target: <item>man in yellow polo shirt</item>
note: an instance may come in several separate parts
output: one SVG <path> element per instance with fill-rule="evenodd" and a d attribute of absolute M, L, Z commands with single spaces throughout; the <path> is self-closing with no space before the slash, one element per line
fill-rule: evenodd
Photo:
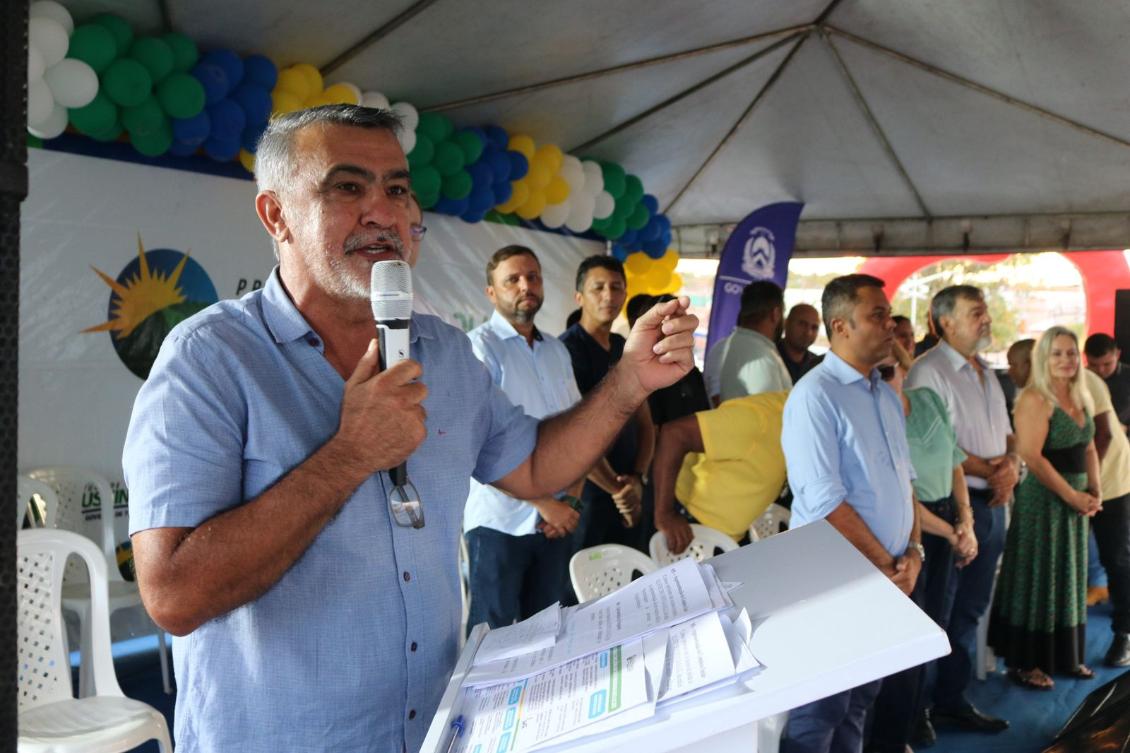
<path fill-rule="evenodd" d="M 660 431 L 652 466 L 655 501 L 655 526 L 665 535 L 669 551 L 676 553 L 684 551 L 693 538 L 689 523 L 696 522 L 726 533 L 740 543 L 748 534 L 749 527 L 779 495 L 785 483 L 786 465 L 780 442 L 783 410 L 788 391 L 778 391 L 736 398 L 724 402 L 716 409 L 699 412 L 664 424 Z M 689 457 L 687 453 L 704 453 Z"/>

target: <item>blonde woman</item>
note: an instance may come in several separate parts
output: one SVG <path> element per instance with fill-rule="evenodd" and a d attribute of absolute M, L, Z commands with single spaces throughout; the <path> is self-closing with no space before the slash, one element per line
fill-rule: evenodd
<path fill-rule="evenodd" d="M 1047 690 L 1055 685 L 1048 673 L 1064 673 L 1084 680 L 1095 675 L 1083 662 L 1085 644 L 1088 519 L 1101 509 L 1099 462 L 1093 441 L 1094 431 L 1090 398 L 1083 385 L 1077 336 L 1065 327 L 1053 327 L 1044 333 L 1033 350 L 1030 380 L 1017 399 L 1014 415 L 1018 453 L 1030 471 L 1018 488 L 991 616 L 989 643 L 1005 660 L 1011 678 L 1024 687 Z"/>

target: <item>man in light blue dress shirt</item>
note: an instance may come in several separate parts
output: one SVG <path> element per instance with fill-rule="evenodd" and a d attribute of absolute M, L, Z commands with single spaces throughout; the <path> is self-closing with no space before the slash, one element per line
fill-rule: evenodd
<path fill-rule="evenodd" d="M 464 517 L 464 530 L 468 548 L 471 598 L 467 630 L 484 621 L 494 628 L 525 619 L 563 598 L 569 558 L 573 549 L 573 533 L 580 516 L 576 508 L 583 480 L 579 479 L 558 495 L 522 500 L 473 479 Z M 474 353 L 486 366 L 494 383 L 529 416 L 542 418 L 564 411 L 581 399 L 574 377 L 569 352 L 557 338 L 543 336 L 533 321 L 544 300 L 541 264 L 532 250 L 516 244 L 498 250 L 486 265 L 487 295 L 496 309 L 489 320 L 469 333 Z"/>
<path fill-rule="evenodd" d="M 833 279 L 822 296 L 823 317 L 831 346 L 822 363 L 804 375 L 791 392 L 785 406 L 782 439 L 790 485 L 794 494 L 791 525 L 795 527 L 824 518 L 905 593 L 911 593 L 924 559 L 911 484 L 914 477 L 906 437 L 904 412 L 897 394 L 879 376 L 876 366 L 890 355 L 894 324 L 881 279 L 858 274 Z M 881 681 L 875 681 L 792 710 L 780 746 L 782 753 L 859 753 L 862 749 L 864 719 L 878 692 Z"/>
<path fill-rule="evenodd" d="M 393 753 L 418 751 L 457 655 L 460 606 L 456 553 L 470 477 L 519 497 L 535 498 L 565 487 L 589 468 L 650 391 L 673 383 L 690 370 L 695 317 L 686 314 L 686 298 L 652 310 L 630 334 L 623 359 L 602 386 L 566 414 L 539 422 L 527 416 L 496 388 L 463 333 L 432 316 L 412 316 L 409 360 L 382 368 L 369 301 L 370 268 L 377 261 L 400 259 L 414 265 L 421 228 L 395 114 L 361 107 L 334 104 L 273 118 L 258 146 L 256 212 L 274 242 L 279 262 L 263 289 L 210 307 L 172 330 L 135 402 L 122 460 L 130 494 L 131 537 L 141 595 L 153 620 L 173 634 L 177 678 L 176 739 L 180 753 L 310 751 Z M 399 515 L 389 471 L 405 461 L 424 511 L 422 529 Z"/>

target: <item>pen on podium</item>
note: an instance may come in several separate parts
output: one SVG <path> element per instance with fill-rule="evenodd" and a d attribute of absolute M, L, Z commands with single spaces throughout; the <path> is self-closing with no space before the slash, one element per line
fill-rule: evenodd
<path fill-rule="evenodd" d="M 447 745 L 446 753 L 451 753 L 455 748 L 457 742 L 461 737 L 464 731 L 465 725 L 465 720 L 463 715 L 459 715 L 456 719 L 451 722 L 450 729 L 454 731 L 448 746 Z"/>

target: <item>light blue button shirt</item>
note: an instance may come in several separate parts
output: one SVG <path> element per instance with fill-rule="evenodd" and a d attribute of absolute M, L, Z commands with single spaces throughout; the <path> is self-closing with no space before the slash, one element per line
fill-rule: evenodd
<path fill-rule="evenodd" d="M 474 353 L 486 366 L 494 381 L 509 398 L 529 415 L 540 419 L 563 411 L 582 399 L 576 384 L 568 350 L 559 339 L 536 334 L 532 345 L 496 310 L 488 321 L 468 333 Z M 464 517 L 464 530 L 469 531 L 477 527 L 486 527 L 514 536 L 536 533 L 538 511 L 529 504 L 505 494 L 491 486 L 480 484 L 472 479 Z"/>
<path fill-rule="evenodd" d="M 822 363 L 805 375 L 792 390 L 785 405 L 782 438 L 790 485 L 794 494 L 791 523 L 792 527 L 823 519 L 846 500 L 858 514 L 882 546 L 895 557 L 904 554 L 913 525 L 914 513 L 911 483 L 914 477 L 906 436 L 905 419 L 901 402 L 892 388 L 881 380 L 874 369 L 868 379 L 829 350 Z"/>
<path fill-rule="evenodd" d="M 426 387 L 427 437 L 408 460 L 408 471 L 422 499 L 427 525 L 419 530 L 397 526 L 390 518 L 386 495 L 391 486 L 386 473 L 376 474 L 363 483 L 300 559 L 261 597 L 211 621 L 173 643 L 178 692 L 175 717 L 178 752 L 273 753 L 280 751 L 354 751 L 394 753 L 419 749 L 457 655 L 461 604 L 457 565 L 458 542 L 470 476 L 488 482 L 506 475 L 529 455 L 536 441 L 536 420 L 528 417 L 497 390 L 463 334 L 432 316 L 412 317 L 410 355 L 421 363 Z M 324 357 L 323 344 L 286 295 L 275 270 L 262 290 L 212 306 L 176 327 L 165 340 L 149 377 L 137 397 L 122 459 L 130 495 L 130 533 L 156 527 L 193 527 L 262 493 L 329 439 L 337 429 L 345 382 Z M 249 545 L 257 532 L 246 531 Z"/>

